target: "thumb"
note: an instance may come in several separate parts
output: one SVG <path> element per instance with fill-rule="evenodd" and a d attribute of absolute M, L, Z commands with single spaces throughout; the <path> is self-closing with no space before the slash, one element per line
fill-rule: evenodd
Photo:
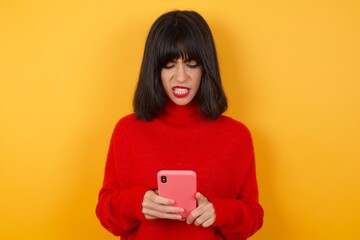
<path fill-rule="evenodd" d="M 196 201 L 197 199 L 198 205 L 199 205 L 205 202 L 206 201 L 208 200 L 200 193 L 198 191 L 195 195 Z"/>

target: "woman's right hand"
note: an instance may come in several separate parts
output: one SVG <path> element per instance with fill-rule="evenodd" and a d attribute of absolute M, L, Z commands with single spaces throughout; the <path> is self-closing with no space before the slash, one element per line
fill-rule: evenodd
<path fill-rule="evenodd" d="M 178 220 L 182 220 L 182 216 L 178 213 L 182 213 L 184 210 L 183 208 L 171 206 L 173 203 L 174 205 L 174 200 L 169 199 L 159 196 L 156 192 L 152 190 L 148 190 L 145 194 L 143 199 L 142 206 L 142 211 L 146 219 L 165 219 Z"/>

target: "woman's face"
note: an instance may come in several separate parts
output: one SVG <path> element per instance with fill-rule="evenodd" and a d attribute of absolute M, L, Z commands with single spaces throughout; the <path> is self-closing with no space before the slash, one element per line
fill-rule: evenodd
<path fill-rule="evenodd" d="M 161 70 L 161 78 L 164 89 L 169 98 L 177 105 L 185 105 L 191 102 L 196 95 L 200 85 L 202 74 L 202 67 L 194 60 L 185 61 L 181 58 L 168 62 Z"/>

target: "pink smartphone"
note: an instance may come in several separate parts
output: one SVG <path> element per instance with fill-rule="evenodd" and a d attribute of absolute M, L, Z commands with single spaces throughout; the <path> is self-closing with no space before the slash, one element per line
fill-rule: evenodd
<path fill-rule="evenodd" d="M 195 195 L 197 190 L 196 173 L 190 170 L 162 170 L 157 173 L 158 193 L 160 196 L 174 200 L 175 202 L 174 206 L 182 207 L 184 211 L 181 215 L 186 218 L 196 207 L 196 200 Z"/>

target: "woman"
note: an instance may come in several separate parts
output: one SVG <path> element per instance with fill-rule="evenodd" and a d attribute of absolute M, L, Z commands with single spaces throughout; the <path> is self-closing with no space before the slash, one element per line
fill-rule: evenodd
<path fill-rule="evenodd" d="M 250 133 L 244 125 L 222 114 L 227 108 L 227 102 L 222 86 L 214 41 L 209 26 L 199 14 L 193 11 L 172 11 L 160 16 L 152 26 L 147 39 L 138 83 L 134 98 L 134 113 L 124 117 L 118 122 L 113 133 L 106 164 L 103 186 L 100 190 L 96 213 L 103 226 L 115 235 L 120 235 L 122 240 L 133 239 L 246 239 L 257 231 L 263 224 L 263 210 L 258 201 L 258 192 L 255 169 L 254 153 Z M 173 206 L 174 200 L 161 197 L 157 194 L 156 173 L 163 169 L 192 170 L 197 173 L 198 191 L 195 196 L 198 207 L 185 219 L 181 218 L 182 208 Z"/>

